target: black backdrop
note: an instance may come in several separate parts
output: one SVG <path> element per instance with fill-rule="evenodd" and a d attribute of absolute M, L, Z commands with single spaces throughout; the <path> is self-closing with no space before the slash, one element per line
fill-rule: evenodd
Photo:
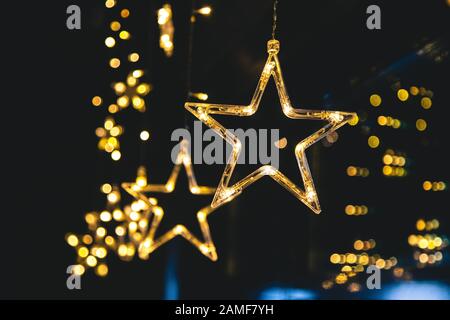
<path fill-rule="evenodd" d="M 381 157 L 367 148 L 367 138 L 359 127 L 346 127 L 340 130 L 338 143 L 330 149 L 319 144 L 308 151 L 324 214 L 316 216 L 270 179 L 264 179 L 231 204 L 220 209 L 210 220 L 221 259 L 213 264 L 184 241 L 178 239 L 160 249 L 148 262 L 137 261 L 123 263 L 111 258 L 109 278 L 100 279 L 89 273 L 83 280 L 83 290 L 75 292 L 65 289 L 66 267 L 74 261 L 74 252 L 63 240 L 67 231 L 83 232 L 83 212 L 102 209 L 105 201 L 98 188 L 101 183 L 126 181 L 134 178 L 137 165 L 146 163 L 151 181 L 164 182 L 170 171 L 171 131 L 184 125 L 190 1 L 173 1 L 175 32 L 175 55 L 170 59 L 165 58 L 158 47 L 158 29 L 154 14 L 162 1 L 121 1 L 133 12 L 127 26 L 133 36 L 128 46 L 141 54 L 147 80 L 156 88 L 148 97 L 149 106 L 145 117 L 130 109 L 116 117 L 127 129 L 122 141 L 123 159 L 116 164 L 96 149 L 95 128 L 102 123 L 106 111 L 90 106 L 90 99 L 95 95 L 113 98 L 110 82 L 124 79 L 127 67 L 113 73 L 107 66 L 108 52 L 103 43 L 107 31 L 108 13 L 102 1 L 64 1 L 5 9 L 12 21 L 7 23 L 3 50 L 9 55 L 3 59 L 6 83 L 3 124 L 6 162 L 4 166 L 4 210 L 1 296 L 9 298 L 164 298 L 168 264 L 175 263 L 181 298 L 255 298 L 261 289 L 274 285 L 317 289 L 331 271 L 328 259 L 330 252 L 348 250 L 356 238 L 376 238 L 380 246 L 380 254 L 408 257 L 412 254 L 405 240 L 419 216 L 436 215 L 445 223 L 444 197 L 414 201 L 424 193 L 416 184 L 426 167 L 429 175 L 445 181 L 447 157 L 441 153 L 445 142 L 445 105 L 448 101 L 448 61 L 436 64 L 425 59 L 407 64 L 407 57 L 432 40 L 448 41 L 448 7 L 445 1 L 374 1 L 382 7 L 382 31 L 369 31 L 365 27 L 367 1 L 279 1 L 277 38 L 281 41 L 280 58 L 286 83 L 294 105 L 369 112 L 368 96 L 374 92 L 381 92 L 395 100 L 392 86 L 400 79 L 404 85 L 423 85 L 438 92 L 429 118 L 434 128 L 422 150 L 416 133 L 399 135 L 388 133 L 385 139 L 415 155 L 416 173 L 402 184 L 375 177 L 365 189 L 349 181 L 345 174 L 346 166 L 357 161 L 375 167 Z M 207 91 L 211 102 L 248 103 L 266 57 L 266 44 L 271 32 L 272 1 L 198 1 L 198 5 L 212 4 L 212 17 L 197 19 L 193 44 L 192 91 Z M 282 117 L 272 81 L 263 99 L 261 110 L 251 121 L 223 119 L 230 127 L 283 128 L 281 135 L 300 140 L 319 125 L 303 123 L 300 128 Z M 174 212 L 165 227 L 180 220 L 198 233 L 193 213 L 209 199 L 188 196 L 183 175 L 174 196 L 158 196 L 166 212 Z M 359 220 L 344 215 L 343 207 L 354 199 L 366 202 L 377 208 L 374 214 Z M 70 31 L 65 28 L 65 9 L 70 4 L 78 4 L 82 10 L 82 31 Z M 195 166 L 199 183 L 213 185 L 218 182 L 223 166 Z M 281 168 L 294 179 L 299 178 L 295 162 L 288 150 L 281 154 Z M 142 127 L 149 128 L 152 138 L 143 157 L 137 136 Z M 251 170 L 251 166 L 243 166 L 236 172 L 241 178 Z M 188 114 L 187 123 L 192 126 L 194 118 Z"/>

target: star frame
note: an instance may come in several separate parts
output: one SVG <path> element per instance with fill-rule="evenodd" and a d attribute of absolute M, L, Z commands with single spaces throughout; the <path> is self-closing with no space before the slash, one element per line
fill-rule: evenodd
<path fill-rule="evenodd" d="M 280 45 L 279 41 L 275 39 L 270 39 L 267 45 L 268 57 L 253 96 L 249 105 L 239 105 L 217 104 L 190 102 L 185 103 L 185 108 L 206 125 L 212 129 L 232 146 L 232 151 L 211 204 L 213 209 L 233 200 L 246 188 L 265 176 L 269 176 L 290 192 L 299 200 L 317 214 L 321 212 L 319 201 L 305 152 L 307 148 L 344 125 L 357 115 L 356 113 L 324 110 L 309 110 L 293 108 L 288 95 L 284 82 L 278 56 Z M 230 186 L 230 181 L 241 151 L 241 143 L 239 139 L 210 115 L 251 116 L 257 111 L 267 84 L 272 76 L 276 85 L 282 110 L 285 116 L 292 119 L 317 120 L 327 121 L 326 125 L 297 144 L 294 151 L 302 178 L 304 186 L 304 191 L 276 168 L 270 165 L 261 166 L 241 180 Z"/>

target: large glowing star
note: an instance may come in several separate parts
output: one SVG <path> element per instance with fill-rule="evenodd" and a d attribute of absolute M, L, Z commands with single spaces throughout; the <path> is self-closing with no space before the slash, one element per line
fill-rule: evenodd
<path fill-rule="evenodd" d="M 297 109 L 292 107 L 283 79 L 280 64 L 277 55 L 280 48 L 280 42 L 273 39 L 268 41 L 268 57 L 250 104 L 246 105 L 233 105 L 187 102 L 184 107 L 206 125 L 214 130 L 225 140 L 232 145 L 232 151 L 211 204 L 211 208 L 216 208 L 238 196 L 244 189 L 257 181 L 264 176 L 269 176 L 279 183 L 317 214 L 321 212 L 318 197 L 304 151 L 313 144 L 344 125 L 357 115 L 355 113 L 335 111 Z M 230 186 L 230 181 L 241 150 L 241 141 L 210 115 L 251 116 L 257 111 L 267 84 L 271 76 L 274 78 L 283 112 L 289 119 L 322 120 L 328 122 L 325 126 L 299 142 L 295 147 L 295 154 L 303 181 L 304 187 L 303 190 L 272 165 L 263 165 L 238 182 Z"/>

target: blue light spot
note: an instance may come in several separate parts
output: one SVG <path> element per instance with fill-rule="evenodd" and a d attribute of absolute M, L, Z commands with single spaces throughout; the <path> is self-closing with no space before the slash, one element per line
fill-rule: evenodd
<path fill-rule="evenodd" d="M 313 291 L 303 289 L 295 288 L 290 288 L 272 287 L 265 290 L 261 292 L 259 299 L 264 300 L 310 300 L 316 298 L 316 293 Z"/>
<path fill-rule="evenodd" d="M 390 285 L 383 289 L 380 293 L 380 298 L 387 300 L 446 300 L 450 299 L 450 286 L 444 283 L 432 281 L 412 281 L 410 282 Z"/>
<path fill-rule="evenodd" d="M 176 254 L 172 253 L 169 258 L 168 264 L 165 275 L 165 288 L 164 299 L 167 300 L 178 300 L 179 298 L 179 288 L 176 269 Z"/>

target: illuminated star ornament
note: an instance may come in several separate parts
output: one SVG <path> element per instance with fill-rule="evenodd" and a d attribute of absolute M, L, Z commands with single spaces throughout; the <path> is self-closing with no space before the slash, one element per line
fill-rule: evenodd
<path fill-rule="evenodd" d="M 138 249 L 140 258 L 147 259 L 149 255 L 161 246 L 178 236 L 181 236 L 197 248 L 203 254 L 213 261 L 218 259 L 215 246 L 212 240 L 209 225 L 206 217 L 216 209 L 210 206 L 206 206 L 197 212 L 197 217 L 202 233 L 204 241 L 202 241 L 190 232 L 184 225 L 178 224 L 158 237 L 156 237 L 157 230 L 164 215 L 162 208 L 153 212 L 152 222 L 146 237 L 141 243 Z M 141 168 L 138 171 L 138 176 L 135 182 L 122 183 L 122 188 L 126 191 L 138 201 L 144 201 L 150 208 L 152 205 L 145 194 L 150 192 L 171 193 L 174 191 L 181 167 L 184 166 L 188 180 L 190 192 L 195 195 L 209 195 L 215 193 L 215 188 L 204 186 L 199 186 L 196 181 L 192 166 L 191 157 L 188 150 L 188 142 L 184 139 L 180 144 L 180 148 L 173 170 L 165 184 L 148 184 L 147 181 L 146 171 Z"/>
<path fill-rule="evenodd" d="M 122 82 L 118 82 L 113 84 L 113 88 L 117 96 L 117 105 L 122 109 L 126 108 L 132 103 L 133 108 L 140 112 L 144 112 L 146 110 L 146 106 L 144 98 L 152 89 L 151 85 L 148 83 L 140 83 L 140 79 L 144 74 L 144 70 L 134 70 L 127 76 L 126 83 Z"/>
<path fill-rule="evenodd" d="M 234 199 L 246 188 L 265 176 L 269 176 L 285 188 L 314 212 L 318 214 L 321 210 L 318 197 L 305 153 L 306 149 L 329 134 L 338 129 L 356 117 L 355 113 L 337 111 L 297 109 L 292 107 L 283 79 L 281 68 L 277 55 L 280 49 L 280 42 L 274 38 L 269 40 L 267 45 L 268 57 L 250 104 L 246 105 L 234 105 L 187 102 L 184 107 L 206 125 L 211 128 L 225 140 L 232 145 L 232 151 L 211 204 L 211 208 L 216 208 Z M 298 143 L 295 147 L 295 155 L 303 181 L 304 189 L 299 187 L 275 167 L 266 165 L 260 167 L 238 182 L 230 186 L 230 181 L 241 151 L 241 141 L 210 115 L 251 116 L 257 112 L 262 97 L 269 79 L 273 76 L 278 92 L 282 110 L 285 116 L 291 119 L 316 120 L 327 121 L 326 125 Z"/>

